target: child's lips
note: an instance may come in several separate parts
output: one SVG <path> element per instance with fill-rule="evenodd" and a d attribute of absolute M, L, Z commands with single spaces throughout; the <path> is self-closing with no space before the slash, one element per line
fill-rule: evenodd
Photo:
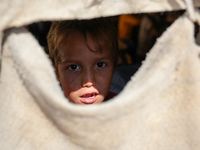
<path fill-rule="evenodd" d="M 98 93 L 94 92 L 92 93 L 87 93 L 80 96 L 81 102 L 85 103 L 86 104 L 90 104 L 94 103 L 97 99 Z"/>

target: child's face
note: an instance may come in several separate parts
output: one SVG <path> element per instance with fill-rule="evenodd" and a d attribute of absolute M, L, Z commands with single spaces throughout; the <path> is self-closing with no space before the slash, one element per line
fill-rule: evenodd
<path fill-rule="evenodd" d="M 101 103 L 107 95 L 109 91 L 112 78 L 114 69 L 113 58 L 112 60 L 111 50 L 103 46 L 101 53 L 100 51 L 94 51 L 96 52 L 90 50 L 87 45 L 86 40 L 81 34 L 77 33 L 71 33 L 69 37 L 62 42 L 59 50 L 60 54 L 60 60 L 61 60 L 58 64 L 58 72 L 57 76 L 61 84 L 66 97 L 72 102 L 78 104 L 88 104 Z M 92 50 L 96 50 L 92 39 L 88 33 L 87 36 L 87 41 L 89 46 Z"/>

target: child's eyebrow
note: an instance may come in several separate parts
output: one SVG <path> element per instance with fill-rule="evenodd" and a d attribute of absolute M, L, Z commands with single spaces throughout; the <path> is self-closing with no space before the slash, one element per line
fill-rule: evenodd
<path fill-rule="evenodd" d="M 94 62 L 107 61 L 112 61 L 112 57 L 98 57 L 93 60 Z"/>
<path fill-rule="evenodd" d="M 106 55 L 108 56 L 102 56 L 96 58 L 98 59 L 112 59 L 112 56 Z"/>
<path fill-rule="evenodd" d="M 63 58 L 65 59 L 62 59 L 57 63 L 62 64 L 71 63 L 75 63 L 79 62 L 78 58 L 77 60 L 75 59 L 71 60 L 73 59 L 67 58 Z M 94 60 L 97 61 L 108 61 L 112 60 L 112 57 L 108 57 L 110 56 L 106 57 L 98 57 Z"/>
<path fill-rule="evenodd" d="M 113 58 L 111 57 L 104 57 L 102 58 L 97 59 L 99 60 L 111 60 Z"/>
<path fill-rule="evenodd" d="M 77 61 L 75 60 L 71 60 L 67 58 L 65 59 L 61 60 L 58 62 L 62 64 L 63 63 L 71 63 Z"/>

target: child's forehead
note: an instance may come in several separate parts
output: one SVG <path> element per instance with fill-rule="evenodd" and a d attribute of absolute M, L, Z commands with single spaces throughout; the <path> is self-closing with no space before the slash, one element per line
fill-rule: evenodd
<path fill-rule="evenodd" d="M 112 55 L 112 54 L 109 49 L 105 49 L 101 51 L 95 50 L 97 51 L 91 50 L 85 46 L 81 45 L 80 46 L 64 47 L 60 50 L 60 62 L 67 62 L 71 61 L 80 62 L 90 62 L 104 60 L 113 60 Z"/>
<path fill-rule="evenodd" d="M 110 48 L 105 46 L 105 44 L 101 44 L 101 42 L 100 41 L 96 41 L 90 34 L 86 34 L 86 36 L 84 36 L 81 34 L 77 32 L 73 32 L 65 38 L 64 39 L 62 42 L 60 47 L 59 50 L 60 59 L 62 59 L 65 57 L 73 56 L 76 57 L 81 55 L 82 56 L 85 54 L 90 54 L 92 53 L 95 54 L 91 56 L 102 54 L 110 57 L 112 56 Z"/>
<path fill-rule="evenodd" d="M 78 30 L 70 30 L 69 32 L 63 33 L 63 35 L 61 37 L 60 48 L 61 48 L 65 45 L 77 44 L 75 45 L 82 43 L 86 44 L 89 48 L 90 49 L 94 51 L 101 51 L 101 49 L 104 49 L 109 48 L 109 50 L 111 46 L 110 43 L 112 42 L 110 42 L 101 36 L 102 35 L 95 36 L 95 34 L 88 32 L 86 32 L 84 33 Z"/>

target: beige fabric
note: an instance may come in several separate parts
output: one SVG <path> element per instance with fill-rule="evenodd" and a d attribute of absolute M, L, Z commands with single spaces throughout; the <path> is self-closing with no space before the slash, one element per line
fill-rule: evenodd
<path fill-rule="evenodd" d="M 148 55 L 147 59 L 139 70 L 120 94 L 115 98 L 110 101 L 99 105 L 85 106 L 73 105 L 65 98 L 59 86 L 47 55 L 44 52 L 32 35 L 23 28 L 17 28 L 7 31 L 8 36 L 3 47 L 3 56 L 1 64 L 0 89 L 0 150 L 114 150 L 153 150 L 157 149 L 162 150 L 200 150 L 200 120 L 199 116 L 200 112 L 200 55 L 200 49 L 195 43 L 193 36 L 193 24 L 185 15 L 175 22 L 164 34 L 158 41 Z M 110 16 L 125 13 L 156 12 L 161 11 L 169 11 L 179 9 L 184 9 L 185 5 L 183 0 L 74 0 L 73 2 L 69 0 L 19 0 L 15 1 L 7 0 L 0 0 L 0 30 L 2 31 L 10 27 L 17 27 L 37 21 L 46 20 L 71 19 L 79 18 L 83 19 L 104 16 Z M 194 0 L 194 6 L 200 6 L 200 0 Z M 3 36 L 2 32 L 0 32 L 0 41 Z"/>
<path fill-rule="evenodd" d="M 69 103 L 63 95 L 54 74 L 48 58 L 31 34 L 22 28 L 12 29 L 3 47 L 3 58 L 1 74 L 0 93 L 0 149 L 5 150 L 101 150 L 153 150 L 157 149 L 162 150 L 200 150 L 200 120 L 199 116 L 200 112 L 200 49 L 195 43 L 193 38 L 194 28 L 193 23 L 186 17 L 182 17 L 169 28 L 159 40 L 148 55 L 147 59 L 139 70 L 120 94 L 115 98 L 110 101 L 99 105 L 85 106 L 74 105 Z"/>
<path fill-rule="evenodd" d="M 127 13 L 136 13 L 168 11 L 181 9 L 185 9 L 185 0 L 0 0 L 0 19 L 1 17 L 0 25 L 0 30 L 10 27 L 16 26 L 20 26 L 34 22 L 39 21 L 49 20 L 68 19 L 73 19 L 80 18 L 82 19 L 87 18 L 91 18 L 105 16 L 110 16 Z M 200 0 L 193 0 L 196 7 L 200 5 Z"/>

